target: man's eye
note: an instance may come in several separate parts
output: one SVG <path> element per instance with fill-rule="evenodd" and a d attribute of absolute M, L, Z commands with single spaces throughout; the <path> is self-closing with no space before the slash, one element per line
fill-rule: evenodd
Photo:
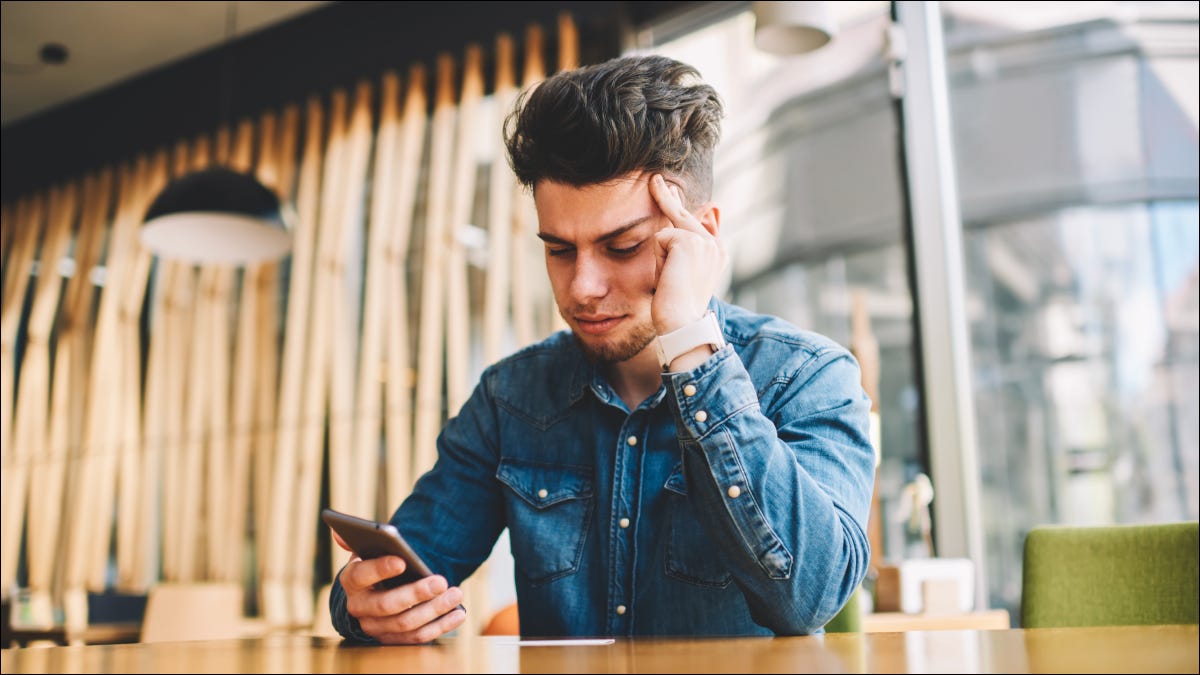
<path fill-rule="evenodd" d="M 566 248 L 555 249 L 553 248 L 547 248 L 547 254 L 553 257 L 558 257 L 566 255 L 572 252 L 574 249 Z"/>
<path fill-rule="evenodd" d="M 628 256 L 637 252 L 641 247 L 643 242 L 640 242 L 630 247 L 626 248 L 609 247 L 609 250 L 612 254 L 620 256 Z"/>

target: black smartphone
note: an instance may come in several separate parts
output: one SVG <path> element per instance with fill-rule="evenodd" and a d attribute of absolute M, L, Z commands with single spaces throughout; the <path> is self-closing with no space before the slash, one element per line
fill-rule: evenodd
<path fill-rule="evenodd" d="M 406 542 L 395 527 L 390 524 L 360 518 L 326 508 L 322 512 L 322 519 L 332 529 L 337 532 L 359 557 L 365 560 L 388 555 L 401 556 L 406 562 L 406 569 L 401 575 L 380 582 L 377 587 L 386 589 L 414 582 L 433 574 L 424 562 Z"/>

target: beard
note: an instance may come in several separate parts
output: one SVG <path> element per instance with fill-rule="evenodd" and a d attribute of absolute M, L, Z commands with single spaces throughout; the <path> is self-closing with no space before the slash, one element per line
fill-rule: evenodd
<path fill-rule="evenodd" d="M 598 345 L 588 344 L 581 336 L 576 333 L 575 338 L 586 358 L 595 364 L 606 365 L 626 361 L 641 353 L 653 340 L 657 334 L 651 321 L 647 321 L 640 323 L 635 323 L 631 326 L 627 335 L 619 340 Z"/>

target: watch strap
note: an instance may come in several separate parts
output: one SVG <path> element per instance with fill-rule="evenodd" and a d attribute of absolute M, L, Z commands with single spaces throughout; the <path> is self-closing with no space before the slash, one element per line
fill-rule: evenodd
<path fill-rule="evenodd" d="M 698 320 L 655 338 L 656 351 L 661 366 L 665 371 L 676 358 L 702 345 L 710 345 L 715 352 L 725 346 L 724 337 L 714 312 L 710 309 Z"/>

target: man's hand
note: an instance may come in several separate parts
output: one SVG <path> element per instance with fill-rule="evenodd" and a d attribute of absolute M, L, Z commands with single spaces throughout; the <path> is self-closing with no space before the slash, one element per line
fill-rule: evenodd
<path fill-rule="evenodd" d="M 654 175 L 649 182 L 649 191 L 670 223 L 656 233 L 654 247 L 656 258 L 656 289 L 651 308 L 651 315 L 656 331 L 660 335 L 670 332 L 699 319 L 703 316 L 721 278 L 726 260 L 726 252 L 716 234 L 716 212 L 711 215 L 711 225 L 704 223 L 686 208 L 682 201 L 682 192 L 677 185 L 669 185 L 661 175 Z"/>
<path fill-rule="evenodd" d="M 429 642 L 461 625 L 466 619 L 466 612 L 458 606 L 462 599 L 462 589 L 448 586 L 446 579 L 438 574 L 409 584 L 389 589 L 376 589 L 376 584 L 401 574 L 406 569 L 405 561 L 398 556 L 387 556 L 363 561 L 356 554 L 341 572 L 339 578 L 347 596 L 347 611 L 358 620 L 363 631 L 384 644 L 419 644 Z M 350 549 L 335 532 L 334 537 L 341 548 Z"/>

